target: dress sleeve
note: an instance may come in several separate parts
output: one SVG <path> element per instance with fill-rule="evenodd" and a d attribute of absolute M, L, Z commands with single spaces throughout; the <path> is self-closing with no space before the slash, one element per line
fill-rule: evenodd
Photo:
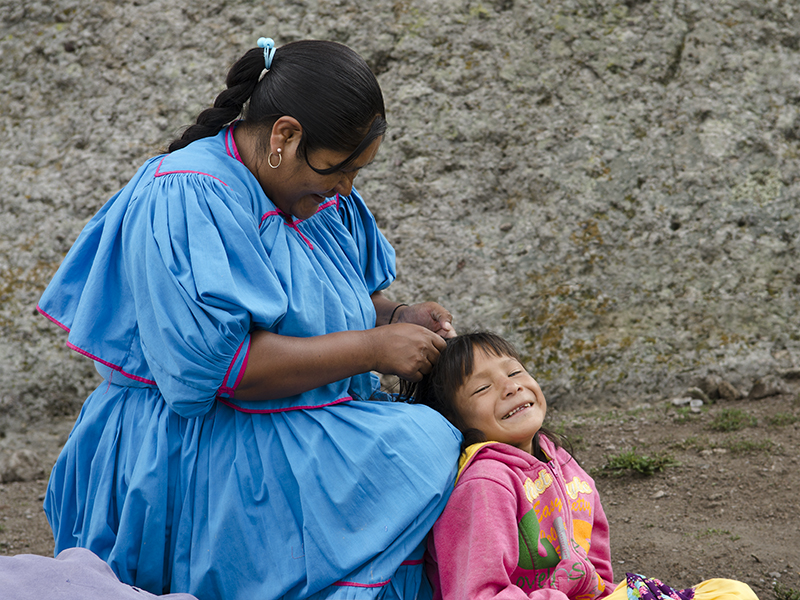
<path fill-rule="evenodd" d="M 155 179 L 145 194 L 129 207 L 122 237 L 122 251 L 133 298 L 143 354 L 166 401 L 173 410 L 185 417 L 200 416 L 210 409 L 217 394 L 233 390 L 249 347 L 249 332 L 254 327 L 268 329 L 287 312 L 287 298 L 260 240 L 257 220 L 223 182 L 200 174 L 172 174 Z"/>
<path fill-rule="evenodd" d="M 473 479 L 460 483 L 454 490 L 442 515 L 432 529 L 432 554 L 437 565 L 437 575 L 431 579 L 437 580 L 442 600 L 569 600 L 564 593 L 551 589 L 536 590 L 529 595 L 510 580 L 519 558 L 516 498 L 513 492 L 499 483 L 488 479 Z"/>
<path fill-rule="evenodd" d="M 357 247 L 359 264 L 364 275 L 370 294 L 387 288 L 396 277 L 395 260 L 395 251 L 378 227 L 374 217 L 357 191 L 353 189 L 351 195 L 339 197 L 339 214 L 345 226 L 353 237 Z"/>

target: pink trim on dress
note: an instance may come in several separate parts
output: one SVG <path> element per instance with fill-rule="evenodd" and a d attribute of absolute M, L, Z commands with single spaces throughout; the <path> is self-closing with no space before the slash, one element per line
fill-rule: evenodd
<path fill-rule="evenodd" d="M 402 562 L 400 566 L 413 566 L 423 564 L 423 559 L 418 559 L 416 560 L 407 560 Z"/>
<path fill-rule="evenodd" d="M 238 151 L 238 147 L 237 147 L 233 133 L 236 126 L 232 124 L 228 129 L 225 136 L 225 143 L 226 151 L 228 155 L 240 162 L 243 162 Z"/>
<path fill-rule="evenodd" d="M 290 223 L 287 222 L 286 225 L 295 230 L 304 242 L 308 245 L 309 249 L 313 251 L 314 248 L 310 241 L 303 234 L 299 229 L 297 225 L 300 221 L 296 220 Z"/>
<path fill-rule="evenodd" d="M 332 199 L 325 203 L 320 205 L 317 211 L 318 212 L 319 212 L 331 206 L 336 206 L 338 209 L 338 193 L 336 197 L 336 198 Z"/>
<path fill-rule="evenodd" d="M 71 349 L 104 365 L 121 374 L 126 377 L 145 384 L 157 386 L 155 381 L 133 375 L 123 371 L 121 367 L 108 362 L 76 346 L 68 341 L 66 345 Z"/>
<path fill-rule="evenodd" d="M 297 406 L 275 409 L 247 409 L 227 401 L 224 397 L 217 396 L 217 400 L 235 410 L 251 414 L 267 414 L 285 412 L 296 410 L 302 410 L 322 408 L 332 406 L 346 402 L 351 401 L 353 397 L 345 397 L 326 404 L 310 406 Z"/>
<path fill-rule="evenodd" d="M 42 309 L 37 305 L 36 310 L 41 314 L 52 322 L 68 332 L 70 332 L 69 328 L 48 314 Z"/>
<path fill-rule="evenodd" d="M 296 219 L 290 215 L 286 215 L 283 211 L 278 209 L 269 211 L 262 216 L 260 223 L 261 225 L 269 216 L 279 216 L 283 218 L 286 225 L 295 230 L 304 242 L 308 245 L 309 249 L 314 250 L 313 246 L 309 239 L 300 231 L 298 224 L 304 221 L 303 219 Z M 339 194 L 337 193 L 335 197 L 319 206 L 315 214 L 334 205 L 338 211 L 339 204 Z M 289 221 L 288 222 L 287 217 L 293 220 Z"/>
<path fill-rule="evenodd" d="M 251 346 L 249 343 L 248 345 L 245 356 L 243 360 L 242 366 L 236 380 L 234 384 L 234 390 L 237 388 L 241 381 L 246 370 L 249 358 L 249 354 Z M 238 350 L 237 353 L 238 356 Z"/>
<path fill-rule="evenodd" d="M 264 224 L 263 223 L 268 217 L 273 216 L 279 216 L 283 217 L 283 213 L 281 211 L 277 210 L 272 210 L 274 211 L 269 211 L 262 216 L 260 224 Z"/>
<path fill-rule="evenodd" d="M 153 177 L 159 177 L 164 176 L 170 174 L 179 174 L 183 173 L 196 174 L 208 176 L 218 181 L 227 187 L 229 185 L 217 177 L 204 172 L 188 170 L 180 170 L 160 172 L 160 168 L 166 157 L 164 157 L 159 163 L 155 173 Z"/>
<path fill-rule="evenodd" d="M 151 385 L 157 385 L 155 381 L 136 376 L 123 371 L 121 367 L 108 362 L 95 356 L 90 353 L 79 348 L 67 340 L 67 347 L 112 369 L 113 370 L 118 372 L 124 376 L 137 381 Z M 37 310 L 49 320 L 65 330 L 70 333 L 70 329 L 48 314 L 37 305 Z"/>
<path fill-rule="evenodd" d="M 371 588 L 376 588 L 385 586 L 391 581 L 389 580 L 373 584 L 367 584 L 352 582 L 348 582 L 340 581 L 333 584 L 333 586 L 343 587 L 347 586 L 348 587 Z"/>
<path fill-rule="evenodd" d="M 243 376 L 246 369 L 249 357 L 250 345 L 248 346 L 242 366 L 237 375 L 237 379 L 232 386 L 220 386 L 217 394 L 228 394 L 232 398 Z M 237 349 L 232 359 L 228 369 L 224 377 L 223 381 L 227 382 L 234 365 L 235 364 L 244 343 L 244 340 Z"/>
<path fill-rule="evenodd" d="M 310 241 L 303 234 L 299 229 L 297 225 L 302 220 L 297 220 L 278 209 L 275 210 L 269 211 L 263 215 L 260 224 L 262 224 L 269 216 L 279 216 L 284 220 L 284 224 L 296 231 L 301 238 L 308 246 L 312 251 L 314 248 Z M 291 222 L 287 221 L 287 216 L 293 220 Z"/>
<path fill-rule="evenodd" d="M 229 157 L 234 158 L 235 158 L 229 146 L 229 143 L 228 139 L 230 131 L 228 130 L 225 135 L 224 138 L 225 150 Z"/>

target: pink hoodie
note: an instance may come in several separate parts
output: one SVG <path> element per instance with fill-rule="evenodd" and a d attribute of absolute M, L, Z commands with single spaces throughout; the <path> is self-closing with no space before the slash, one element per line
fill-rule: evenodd
<path fill-rule="evenodd" d="M 591 600 L 604 597 L 614 590 L 608 524 L 593 481 L 564 449 L 557 448 L 544 436 L 540 436 L 542 450 L 551 460 L 545 463 L 510 445 L 494 442 L 473 445 L 467 449 L 455 488 L 428 541 L 426 569 L 434 589 L 433 600 L 529 599 L 535 600 Z"/>

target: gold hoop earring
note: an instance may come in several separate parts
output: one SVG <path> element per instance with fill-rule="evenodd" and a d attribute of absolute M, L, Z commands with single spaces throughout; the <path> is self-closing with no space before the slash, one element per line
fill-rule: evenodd
<path fill-rule="evenodd" d="M 268 156 L 268 164 L 271 168 L 276 169 L 281 165 L 282 159 L 281 148 L 277 149 L 277 155 L 279 159 L 277 164 L 273 165 L 271 159 L 273 155 L 272 151 Z"/>

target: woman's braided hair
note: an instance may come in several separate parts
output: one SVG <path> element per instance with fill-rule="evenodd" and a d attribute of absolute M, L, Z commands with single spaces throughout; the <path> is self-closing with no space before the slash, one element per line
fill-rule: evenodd
<path fill-rule="evenodd" d="M 184 147 L 195 140 L 216 135 L 225 126 L 240 117 L 244 106 L 250 99 L 264 69 L 263 51 L 258 48 L 250 50 L 240 59 L 233 66 L 228 73 L 226 80 L 227 88 L 218 95 L 214 102 L 213 107 L 205 109 L 197 116 L 195 124 L 187 128 L 179 138 L 172 141 L 168 148 L 169 153 Z"/>
<path fill-rule="evenodd" d="M 331 168 L 317 171 L 323 174 L 332 173 L 347 167 L 377 138 L 386 131 L 385 106 L 379 84 L 366 63 L 358 54 L 346 46 L 335 42 L 314 40 L 304 40 L 286 44 L 276 50 L 270 69 L 266 73 L 262 48 L 252 48 L 231 67 L 226 79 L 227 88 L 218 95 L 212 107 L 202 111 L 193 124 L 168 146 L 169 153 L 175 151 L 196 140 L 216 135 L 222 128 L 243 116 L 243 125 L 268 133 L 275 121 L 282 116 L 292 116 L 304 128 L 298 151 L 308 162 L 308 151 L 326 149 L 348 153 L 348 158 Z M 267 148 L 267 139 L 263 139 L 263 149 Z"/>

